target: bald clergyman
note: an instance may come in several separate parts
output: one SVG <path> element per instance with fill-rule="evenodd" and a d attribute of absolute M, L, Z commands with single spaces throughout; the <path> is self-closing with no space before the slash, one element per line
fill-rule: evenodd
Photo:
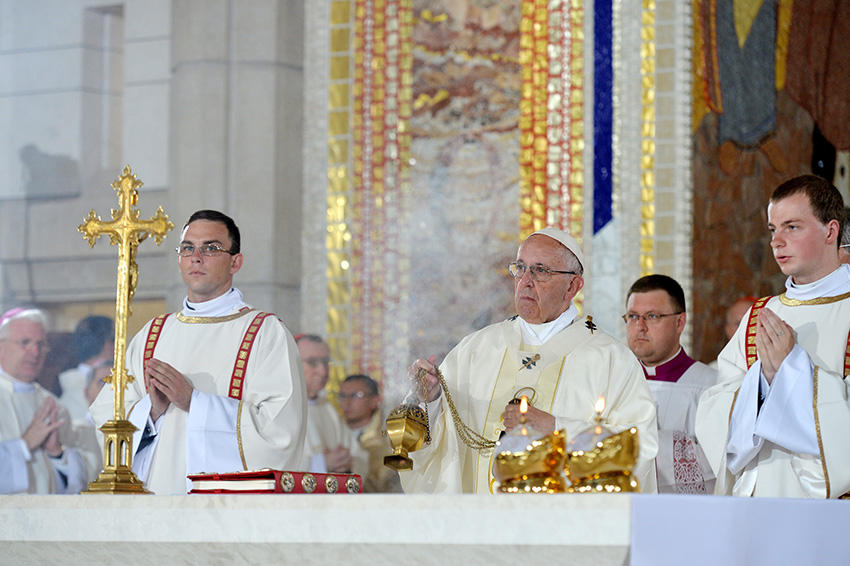
<path fill-rule="evenodd" d="M 579 316 L 573 299 L 583 286 L 583 254 L 577 242 L 568 233 L 550 227 L 531 234 L 520 246 L 515 261 L 508 267 L 515 280 L 515 304 L 518 315 L 466 336 L 439 365 L 463 422 L 489 440 L 497 440 L 503 430 L 509 430 L 519 423 L 519 405 L 509 403 L 517 396 L 525 393 L 533 404 L 528 413 L 529 424 L 544 434 L 565 428 L 568 441 L 594 423 L 596 400 L 603 395 L 607 403 L 602 416 L 603 422 L 619 432 L 637 426 L 641 451 L 635 471 L 643 492 L 656 492 L 654 460 L 658 447 L 655 406 L 639 362 L 624 344 L 595 327 L 590 319 Z M 492 449 L 472 450 L 460 440 L 436 376 L 434 356 L 418 360 L 408 368 L 412 380 L 419 368 L 425 368 L 432 443 L 410 455 L 414 462 L 414 471 L 401 473 L 405 493 L 492 493 Z"/>

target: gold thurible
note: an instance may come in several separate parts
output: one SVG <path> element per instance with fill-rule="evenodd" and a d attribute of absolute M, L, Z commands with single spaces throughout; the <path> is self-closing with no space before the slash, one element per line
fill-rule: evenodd
<path fill-rule="evenodd" d="M 126 364 L 127 322 L 131 312 L 130 306 L 138 280 L 138 266 L 135 260 L 137 246 L 149 236 L 153 236 L 158 246 L 174 226 L 160 206 L 151 220 L 140 220 L 140 211 L 135 208 L 138 201 L 138 189 L 142 184 L 126 165 L 122 175 L 110 185 L 118 193 L 119 209 L 112 209 L 112 221 L 102 221 L 93 209 L 78 229 L 92 248 L 101 235 L 109 234 L 111 245 L 119 245 L 115 329 L 114 366 L 106 381 L 111 384 L 114 392 L 114 417 L 100 428 L 104 435 L 104 467 L 98 477 L 84 493 L 132 493 L 136 494 L 149 493 L 132 470 L 132 445 L 133 433 L 138 429 L 125 417 L 124 396 L 127 387 L 135 378 L 127 373 Z"/>

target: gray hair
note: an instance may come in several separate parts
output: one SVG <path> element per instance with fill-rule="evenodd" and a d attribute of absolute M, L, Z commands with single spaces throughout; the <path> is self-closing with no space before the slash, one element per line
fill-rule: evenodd
<path fill-rule="evenodd" d="M 5 318 L 0 323 L 0 339 L 4 339 L 8 337 L 10 333 L 9 325 L 16 320 L 25 319 L 41 325 L 43 329 L 47 330 L 47 318 L 44 312 L 38 309 L 24 309 Z"/>
<path fill-rule="evenodd" d="M 850 207 L 845 207 L 845 216 L 843 226 L 843 232 L 840 243 L 841 246 L 850 246 Z"/>

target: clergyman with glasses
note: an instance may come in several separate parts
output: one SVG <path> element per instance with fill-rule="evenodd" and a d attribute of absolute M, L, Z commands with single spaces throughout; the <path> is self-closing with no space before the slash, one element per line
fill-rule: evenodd
<path fill-rule="evenodd" d="M 543 434 L 564 428 L 569 440 L 596 421 L 595 407 L 600 396 L 606 400 L 601 420 L 616 431 L 638 427 L 641 451 L 635 472 L 644 492 L 656 492 L 654 461 L 657 449 L 656 410 L 639 363 L 625 345 L 595 326 L 590 316 L 580 316 L 573 300 L 584 284 L 583 254 L 578 243 L 566 232 L 548 227 L 529 236 L 519 247 L 516 260 L 507 267 L 514 278 L 516 316 L 466 336 L 437 367 L 435 355 L 417 360 L 407 369 L 414 386 L 424 380 L 420 395 L 428 404 L 431 444 L 409 454 L 414 462 L 413 471 L 400 473 L 405 493 L 492 493 L 494 480 L 491 471 L 494 441 L 520 422 L 520 406 L 514 402 L 525 394 L 531 404 L 527 415 L 528 423 Z M 461 440 L 446 397 L 451 396 L 461 421 L 479 437 L 474 443 Z M 448 396 L 441 389 L 438 370 L 447 384 Z"/>
<path fill-rule="evenodd" d="M 702 393 L 717 382 L 717 372 L 708 366 L 689 357 L 679 342 L 685 328 L 687 316 L 684 292 L 678 282 L 666 275 L 654 274 L 640 278 L 631 285 L 626 297 L 626 314 L 622 316 L 626 324 L 628 346 L 640 362 L 656 403 L 658 415 L 659 445 L 656 463 L 659 493 L 713 493 L 714 477 L 711 467 L 695 437 L 695 419 L 699 399 Z"/>
<path fill-rule="evenodd" d="M 179 312 L 155 317 L 134 337 L 127 350 L 128 372 L 135 377 L 124 396 L 129 420 L 138 428 L 133 441 L 133 471 L 155 494 L 187 494 L 187 473 L 226 472 L 266 468 L 298 470 L 301 460 L 305 434 L 306 402 L 304 378 L 297 347 L 290 331 L 275 315 L 257 310 L 244 302 L 242 293 L 233 285 L 233 278 L 243 265 L 239 229 L 231 218 L 219 211 L 201 210 L 191 216 L 184 227 L 177 253 L 177 264 L 188 293 Z M 105 386 L 90 409 L 98 427 L 113 416 L 113 388 Z"/>
<path fill-rule="evenodd" d="M 73 428 L 70 415 L 54 395 L 40 386 L 36 381 L 42 370 L 48 349 L 46 333 L 46 317 L 41 310 L 17 308 L 6 313 L 0 320 L 0 493 L 61 494 L 79 493 L 99 470 L 86 469 L 86 461 L 100 462 L 97 447 L 93 452 L 80 431 Z"/>

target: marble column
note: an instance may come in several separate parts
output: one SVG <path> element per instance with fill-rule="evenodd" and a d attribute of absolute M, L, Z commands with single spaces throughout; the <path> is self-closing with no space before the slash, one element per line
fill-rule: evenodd
<path fill-rule="evenodd" d="M 171 96 L 170 173 L 173 209 L 172 216 L 179 229 L 193 211 L 205 208 L 218 209 L 232 216 L 241 229 L 244 264 L 235 281 L 249 303 L 280 316 L 290 327 L 297 328 L 300 314 L 299 302 L 302 169 L 301 165 L 303 53 L 303 3 L 299 0 L 256 0 L 248 3 L 231 0 L 179 0 L 172 3 L 172 92 Z M 170 303 L 177 303 L 186 291 L 180 283 L 170 288 Z"/>

